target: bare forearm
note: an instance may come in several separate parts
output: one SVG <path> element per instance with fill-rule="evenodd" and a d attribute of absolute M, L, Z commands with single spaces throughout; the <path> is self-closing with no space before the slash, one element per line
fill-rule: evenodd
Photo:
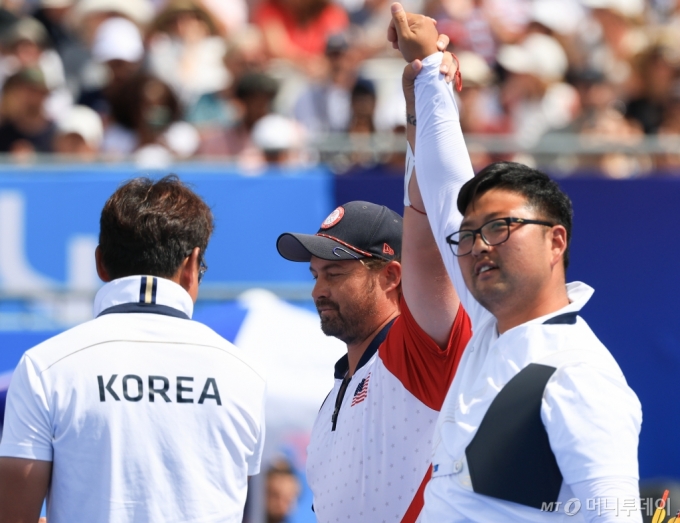
<path fill-rule="evenodd" d="M 434 239 L 427 217 L 412 208 L 406 207 L 404 214 L 404 226 L 402 252 L 402 262 L 403 270 L 402 287 L 405 299 L 414 318 L 420 327 L 442 348 L 447 347 L 452 325 L 456 316 L 460 302 L 446 270 L 437 245 Z M 419 194 L 414 176 L 410 184 L 417 190 L 410 192 Z"/>
<path fill-rule="evenodd" d="M 15 458 L 1 457 L 0 462 L 0 523 L 36 523 L 39 519 L 42 505 L 46 495 L 50 480 L 52 466 L 51 462 Z"/>

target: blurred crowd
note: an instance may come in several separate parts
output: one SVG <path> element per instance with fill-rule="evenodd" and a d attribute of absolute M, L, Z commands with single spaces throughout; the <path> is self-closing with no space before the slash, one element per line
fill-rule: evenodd
<path fill-rule="evenodd" d="M 267 165 L 304 165 L 326 160 L 339 172 L 374 169 L 397 173 L 403 169 L 403 153 L 377 156 L 362 152 L 324 153 L 307 146 L 335 133 L 350 133 L 355 141 L 376 133 L 404 133 L 404 104 L 399 85 L 403 64 L 386 41 L 390 0 L 5 0 L 0 3 L 0 150 L 16 160 L 31 159 L 38 153 L 57 153 L 71 160 L 134 160 L 138 165 L 160 167 L 188 158 L 230 159 L 249 172 L 257 172 Z M 404 8 L 436 18 L 440 32 L 448 35 L 462 71 L 461 124 L 466 134 L 513 137 L 520 150 L 533 150 L 570 132 L 586 149 L 594 144 L 611 144 L 611 150 L 588 155 L 552 154 L 551 164 L 567 170 L 589 170 L 620 178 L 680 167 L 680 152 L 656 153 L 634 148 L 652 134 L 663 138 L 680 133 L 680 0 L 403 0 Z M 525 154 L 508 154 L 470 145 L 476 169 L 502 157 L 536 162 Z"/>

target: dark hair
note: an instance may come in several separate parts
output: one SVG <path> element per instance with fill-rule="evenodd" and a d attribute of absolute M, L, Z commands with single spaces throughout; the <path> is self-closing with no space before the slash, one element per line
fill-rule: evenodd
<path fill-rule="evenodd" d="M 102 262 L 112 279 L 141 274 L 168 278 L 175 274 L 182 262 L 194 247 L 199 247 L 203 256 L 214 227 L 212 212 L 205 202 L 175 175 L 169 175 L 157 181 L 142 177 L 128 181 L 118 188 L 105 204 L 101 214 L 100 225 L 99 246 Z"/>
<path fill-rule="evenodd" d="M 565 271 L 569 264 L 569 246 L 571 239 L 573 212 L 571 200 L 559 187 L 557 183 L 541 172 L 522 164 L 504 161 L 490 164 L 482 170 L 462 187 L 458 196 L 457 203 L 458 210 L 463 214 L 472 202 L 491 189 L 501 189 L 517 193 L 525 197 L 530 206 L 535 207 L 544 219 L 565 227 L 567 234 L 567 247 L 563 256 L 563 260 Z"/>
<path fill-rule="evenodd" d="M 376 97 L 376 91 L 374 82 L 368 79 L 364 78 L 358 78 L 351 92 L 351 98 L 353 99 L 359 96 L 370 96 L 374 98 Z"/>
<path fill-rule="evenodd" d="M 160 135 L 164 131 L 173 123 L 181 119 L 182 113 L 182 108 L 179 100 L 169 85 L 157 78 L 144 73 L 138 73 L 126 81 L 120 89 L 111 94 L 110 101 L 112 119 L 124 127 L 139 133 L 142 142 L 148 142 L 148 136 L 141 136 L 148 134 Z"/>
<path fill-rule="evenodd" d="M 279 82 L 271 76 L 265 73 L 255 72 L 248 72 L 241 77 L 237 82 L 235 96 L 240 100 L 246 99 L 250 96 L 261 94 L 273 98 L 275 97 L 279 88 Z"/>
<path fill-rule="evenodd" d="M 297 476 L 293 467 L 291 463 L 287 460 L 283 458 L 280 458 L 271 463 L 266 472 L 266 478 L 268 479 L 271 477 L 279 475 L 284 476 L 288 476 L 294 478 L 297 482 Z"/>
<path fill-rule="evenodd" d="M 400 256 L 395 256 L 392 260 L 388 260 L 377 258 L 364 258 L 359 260 L 365 267 L 371 271 L 377 272 L 383 269 L 385 266 L 394 261 L 401 263 L 401 259 Z"/>

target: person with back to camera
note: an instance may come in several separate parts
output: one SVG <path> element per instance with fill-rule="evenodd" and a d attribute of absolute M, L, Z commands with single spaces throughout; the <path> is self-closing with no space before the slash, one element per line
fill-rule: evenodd
<path fill-rule="evenodd" d="M 594 291 L 582 282 L 566 283 L 572 216 L 571 201 L 549 177 L 534 169 L 510 161 L 491 164 L 474 176 L 458 120 L 458 110 L 452 91 L 439 74 L 440 55 L 436 51 L 436 30 L 427 18 L 405 13 L 400 4 L 393 4 L 388 37 L 410 63 L 404 70 L 404 87 L 411 126 L 415 126 L 418 182 L 433 234 L 463 306 L 470 316 L 474 334 L 466 348 L 438 420 L 433 443 L 433 474 L 425 493 L 424 522 L 434 523 L 510 521 L 515 522 L 640 522 L 637 450 L 641 419 L 641 405 L 610 354 L 578 314 Z"/>
<path fill-rule="evenodd" d="M 95 253 L 98 273 L 105 284 L 95 296 L 93 320 L 69 330 L 27 351 L 14 372 L 8 394 L 4 431 L 0 449 L 0 523 L 37 522 L 46 493 L 49 523 L 102 522 L 242 522 L 248 476 L 259 472 L 264 435 L 264 379 L 250 357 L 205 326 L 190 320 L 205 270 L 204 254 L 213 229 L 213 216 L 208 206 L 174 175 L 155 181 L 139 177 L 120 186 L 106 203 L 101 214 L 99 244 Z"/>
<path fill-rule="evenodd" d="M 370 523 L 385 521 L 414 523 L 421 513 L 424 487 L 431 473 L 430 451 L 435 420 L 470 333 L 469 321 L 448 278 L 422 206 L 417 187 L 407 182 L 404 218 L 386 207 L 357 200 L 339 206 L 324 221 L 316 234 L 283 233 L 277 240 L 277 250 L 287 260 L 308 263 L 315 284 L 312 295 L 320 317 L 322 332 L 346 342 L 348 353 L 336 363 L 334 387 L 322 405 L 312 430 L 307 459 L 307 478 L 313 494 L 313 508 L 320 523 L 343 521 Z M 452 63 L 451 56 L 447 55 L 445 64 Z"/>

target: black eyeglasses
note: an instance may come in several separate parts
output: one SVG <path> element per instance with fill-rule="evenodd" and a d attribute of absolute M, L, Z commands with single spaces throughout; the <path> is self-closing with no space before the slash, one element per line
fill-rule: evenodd
<path fill-rule="evenodd" d="M 199 263 L 198 277 L 198 281 L 199 285 L 200 285 L 204 276 L 208 269 L 207 265 L 204 261 L 202 254 L 200 254 Z M 186 254 L 186 257 L 190 257 L 193 252 L 193 249 Z"/>
<path fill-rule="evenodd" d="M 464 256 L 471 253 L 478 233 L 484 242 L 489 246 L 493 246 L 501 244 L 508 240 L 510 233 L 510 223 L 525 224 L 533 224 L 553 227 L 554 224 L 544 221 L 519 218 L 509 217 L 492 220 L 484 224 L 480 228 L 473 230 L 460 230 L 446 237 L 446 241 L 449 245 L 454 255 L 458 257 Z"/>

